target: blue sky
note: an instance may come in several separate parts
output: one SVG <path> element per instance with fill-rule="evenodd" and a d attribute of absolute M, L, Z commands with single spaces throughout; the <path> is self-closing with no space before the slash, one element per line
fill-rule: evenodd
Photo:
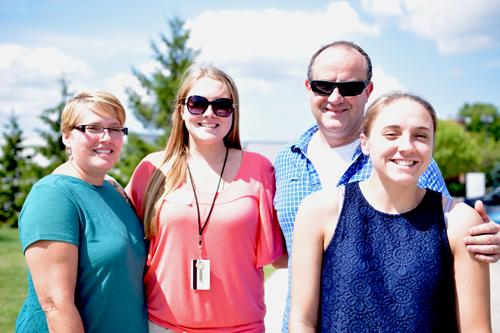
<path fill-rule="evenodd" d="M 307 64 L 312 53 L 323 44 L 340 39 L 351 40 L 361 45 L 373 59 L 375 89 L 371 100 L 387 90 L 406 89 L 422 95 L 433 103 L 441 118 L 453 118 L 464 103 L 485 102 L 500 106 L 500 0 L 371 0 L 349 1 L 172 1 L 158 0 L 140 1 L 0 0 L 0 107 L 1 123 L 12 110 L 17 113 L 30 141 L 36 140 L 33 130 L 42 126 L 38 118 L 42 110 L 60 101 L 59 79 L 63 74 L 70 82 L 70 90 L 107 90 L 115 94 L 126 104 L 125 87 L 140 88 L 131 71 L 132 66 L 148 74 L 155 66 L 150 45 L 152 40 L 158 42 L 161 33 L 169 35 L 167 21 L 175 15 L 184 20 L 191 31 L 190 46 L 202 50 L 198 61 L 216 65 L 227 71 L 235 80 L 241 95 L 241 134 L 243 140 L 289 141 L 314 122 L 308 107 L 304 85 Z M 134 131 L 144 131 L 128 109 L 128 125 Z"/>

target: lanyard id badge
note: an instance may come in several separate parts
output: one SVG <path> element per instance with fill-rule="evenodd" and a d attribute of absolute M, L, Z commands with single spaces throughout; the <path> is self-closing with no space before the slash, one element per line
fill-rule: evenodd
<path fill-rule="evenodd" d="M 203 232 L 207 225 L 214 207 L 215 202 L 217 198 L 220 185 L 224 171 L 228 155 L 228 148 L 226 148 L 226 152 L 221 172 L 214 197 L 204 224 L 202 226 L 198 199 L 196 189 L 189 165 L 187 166 L 188 174 L 192 187 L 196 205 L 198 228 L 198 259 L 193 259 L 190 263 L 191 279 L 190 283 L 193 290 L 210 290 L 210 260 L 202 258 L 202 250 Z"/>
<path fill-rule="evenodd" d="M 210 260 L 204 259 L 195 259 L 191 261 L 191 289 L 196 290 L 210 290 Z"/>

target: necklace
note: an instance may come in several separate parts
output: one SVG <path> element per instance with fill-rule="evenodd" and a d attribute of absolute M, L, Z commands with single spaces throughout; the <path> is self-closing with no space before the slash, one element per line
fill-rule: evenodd
<path fill-rule="evenodd" d="M 220 186 L 228 156 L 228 148 L 226 148 L 226 152 L 222 168 L 215 193 L 206 219 L 203 225 L 201 223 L 201 217 L 198 199 L 194 180 L 188 164 L 187 167 L 191 185 L 194 195 L 197 211 L 198 233 L 198 259 L 191 260 L 191 287 L 195 290 L 206 290 L 210 289 L 210 260 L 203 260 L 201 255 L 202 249 L 202 241 L 203 231 L 205 230 L 214 207 L 215 202 L 218 196 Z"/>

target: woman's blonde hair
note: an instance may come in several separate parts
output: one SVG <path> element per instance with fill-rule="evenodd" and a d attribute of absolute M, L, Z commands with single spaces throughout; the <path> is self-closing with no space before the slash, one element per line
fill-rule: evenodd
<path fill-rule="evenodd" d="M 173 106 L 173 112 L 171 116 L 171 126 L 172 130 L 165 147 L 164 155 L 161 163 L 158 169 L 154 173 L 146 190 L 142 210 L 144 213 L 144 224 L 145 234 L 147 238 L 151 238 L 155 236 L 157 231 L 156 223 L 160 207 L 164 197 L 169 193 L 181 185 L 185 181 L 187 172 L 187 154 L 189 147 L 189 134 L 182 118 L 185 101 L 189 92 L 195 83 L 200 79 L 206 77 L 221 82 L 224 86 L 233 102 L 234 110 L 232 117 L 232 125 L 230 130 L 223 140 L 226 147 L 231 148 L 241 149 L 239 133 L 239 98 L 236 86 L 230 76 L 223 71 L 213 66 L 202 66 L 194 65 L 189 68 L 182 78 L 179 87 Z"/>
<path fill-rule="evenodd" d="M 91 92 L 83 91 L 78 93 L 69 100 L 62 111 L 61 118 L 61 129 L 63 133 L 67 135 L 78 123 L 81 119 L 85 111 L 89 110 L 102 117 L 116 117 L 122 127 L 125 123 L 126 119 L 125 109 L 119 100 L 112 94 L 102 91 Z M 81 108 L 85 106 L 85 110 Z"/>

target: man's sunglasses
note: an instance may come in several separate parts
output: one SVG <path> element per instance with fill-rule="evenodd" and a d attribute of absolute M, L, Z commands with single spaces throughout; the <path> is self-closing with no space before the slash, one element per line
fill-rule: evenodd
<path fill-rule="evenodd" d="M 212 106 L 212 110 L 217 116 L 222 117 L 229 117 L 232 113 L 234 111 L 233 102 L 230 98 L 221 98 L 210 101 L 206 97 L 195 95 L 191 95 L 193 96 L 188 97 L 185 103 L 189 112 L 194 115 L 202 115 L 207 109 L 210 104 Z"/>
<path fill-rule="evenodd" d="M 343 96 L 356 96 L 362 93 L 366 86 L 368 85 L 369 81 L 364 81 L 342 82 L 337 82 L 317 80 L 311 80 L 310 84 L 312 91 L 319 95 L 326 96 L 331 95 L 336 88 L 338 88 L 339 94 Z"/>

